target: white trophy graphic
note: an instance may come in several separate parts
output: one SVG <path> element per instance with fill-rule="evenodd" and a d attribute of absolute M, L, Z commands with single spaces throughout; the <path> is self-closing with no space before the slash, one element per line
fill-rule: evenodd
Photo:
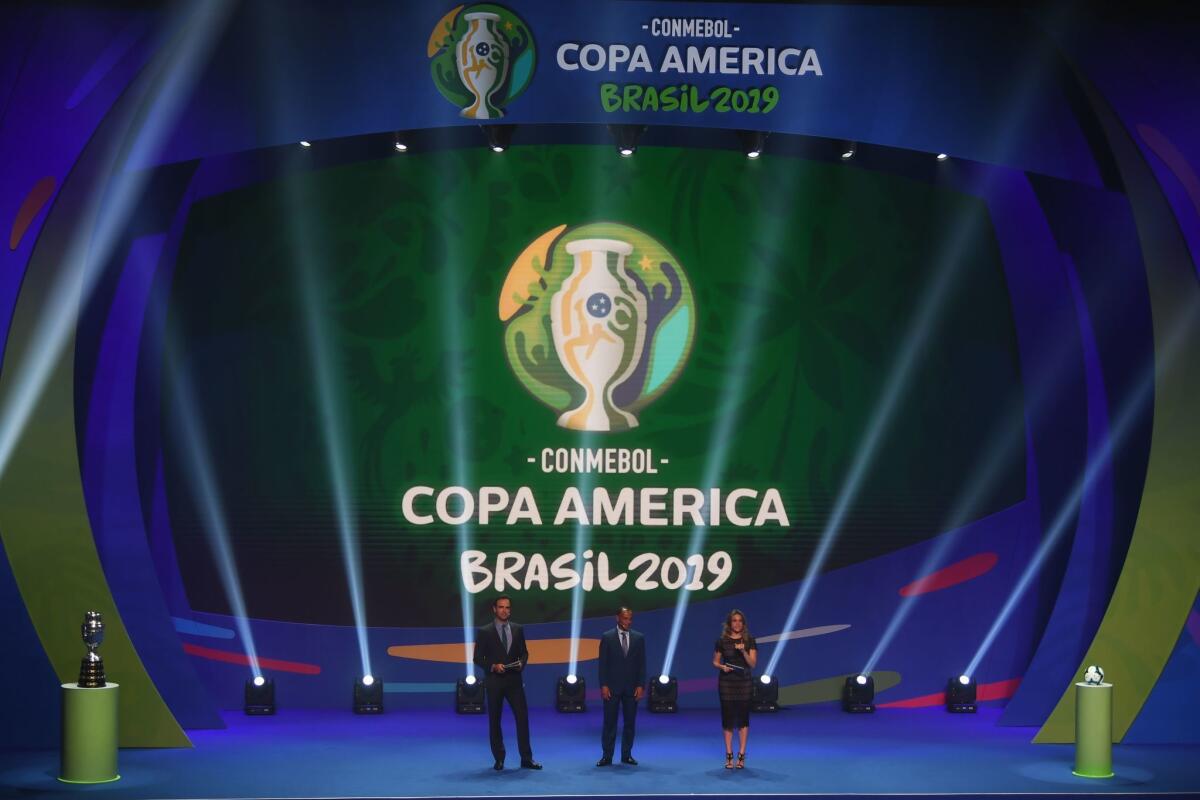
<path fill-rule="evenodd" d="M 474 98 L 474 102 L 459 113 L 463 117 L 478 119 L 500 118 L 504 114 L 490 102 L 491 95 L 501 86 L 507 74 L 509 57 L 507 40 L 496 32 L 496 25 L 500 19 L 498 14 L 487 12 L 474 12 L 463 15 L 468 25 L 467 34 L 457 43 L 456 62 L 459 76 L 466 88 Z"/>
<path fill-rule="evenodd" d="M 559 416 L 558 425 L 572 430 L 603 431 L 627 429 L 639 425 L 635 416 L 615 406 L 612 393 L 637 367 L 642 357 L 646 332 L 647 300 L 625 275 L 625 259 L 634 249 L 629 243 L 612 239 L 584 239 L 567 243 L 564 248 L 574 259 L 573 270 L 550 300 L 550 312 L 555 349 L 565 371 L 585 392 L 582 402 Z M 610 267 L 610 254 L 614 256 L 614 264 Z"/>

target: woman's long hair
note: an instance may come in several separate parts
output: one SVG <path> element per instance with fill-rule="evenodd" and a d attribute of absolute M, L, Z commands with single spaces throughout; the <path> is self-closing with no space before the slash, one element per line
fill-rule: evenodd
<path fill-rule="evenodd" d="M 742 617 L 743 623 L 742 638 L 747 639 L 751 638 L 745 616 L 743 612 L 735 608 L 728 613 L 724 621 L 722 628 L 721 637 L 726 639 L 731 637 L 731 624 L 734 616 L 738 616 Z"/>

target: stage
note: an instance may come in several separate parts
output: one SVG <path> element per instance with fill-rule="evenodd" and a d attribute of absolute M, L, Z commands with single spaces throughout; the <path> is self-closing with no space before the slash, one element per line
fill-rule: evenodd
<path fill-rule="evenodd" d="M 975 715 L 950 715 L 940 708 L 881 710 L 872 715 L 849 715 L 832 706 L 793 708 L 753 718 L 746 770 L 725 770 L 716 711 L 683 711 L 674 715 L 639 714 L 635 755 L 640 765 L 598 768 L 600 715 L 596 707 L 581 715 L 566 715 L 543 709 L 530 710 L 534 756 L 546 766 L 541 772 L 519 769 L 511 718 L 506 710 L 505 734 L 510 753 L 504 772 L 495 773 L 487 743 L 486 716 L 458 716 L 448 711 L 395 710 L 376 717 L 357 717 L 347 712 L 281 709 L 276 717 L 247 717 L 238 712 L 224 712 L 227 730 L 189 730 L 195 749 L 128 749 L 120 752 L 121 781 L 88 788 L 57 783 L 57 751 L 9 751 L 0 756 L 0 785 L 7 794 L 75 798 L 82 792 L 112 798 L 246 798 L 535 796 L 539 797 L 712 795 L 721 796 L 1046 796 L 1112 794 L 1124 796 L 1198 795 L 1200 747 L 1193 745 L 1115 745 L 1113 779 L 1091 780 L 1072 776 L 1073 746 L 1030 744 L 1035 729 L 997 726 L 1000 708 L 984 707 Z"/>

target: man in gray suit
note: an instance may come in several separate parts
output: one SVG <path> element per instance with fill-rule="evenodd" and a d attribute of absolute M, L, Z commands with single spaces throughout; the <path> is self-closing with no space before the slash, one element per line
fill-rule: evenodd
<path fill-rule="evenodd" d="M 602 757 L 597 763 L 597 767 L 611 765 L 615 746 L 618 711 L 622 714 L 624 723 L 622 734 L 622 763 L 633 765 L 638 763 L 632 755 L 637 707 L 643 694 L 646 677 L 646 656 L 644 635 L 631 629 L 633 611 L 623 606 L 618 611 L 616 618 L 617 626 L 602 635 L 599 647 L 599 679 L 604 709 L 602 736 Z"/>

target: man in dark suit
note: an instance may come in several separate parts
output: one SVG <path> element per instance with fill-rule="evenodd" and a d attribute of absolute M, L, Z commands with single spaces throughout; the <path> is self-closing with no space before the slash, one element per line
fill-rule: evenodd
<path fill-rule="evenodd" d="M 490 746 L 495 760 L 494 770 L 503 770 L 505 753 L 500 721 L 503 703 L 506 698 L 512 710 L 516 725 L 522 768 L 540 770 L 543 766 L 533 759 L 530 741 L 527 704 L 521 674 L 529 658 L 522 626 L 509 621 L 511 613 L 511 598 L 502 595 L 495 600 L 492 607 L 495 620 L 477 630 L 473 659 L 474 663 L 486 672 L 484 681 L 489 719 Z"/>
<path fill-rule="evenodd" d="M 646 678 L 646 656 L 644 635 L 631 629 L 633 614 L 632 609 L 621 607 L 616 617 L 617 626 L 601 636 L 599 648 L 599 679 L 604 710 L 602 734 L 602 756 L 596 766 L 611 765 L 615 746 L 618 710 L 623 715 L 622 748 L 622 763 L 633 765 L 638 763 L 632 755 L 637 705 L 643 695 Z"/>

